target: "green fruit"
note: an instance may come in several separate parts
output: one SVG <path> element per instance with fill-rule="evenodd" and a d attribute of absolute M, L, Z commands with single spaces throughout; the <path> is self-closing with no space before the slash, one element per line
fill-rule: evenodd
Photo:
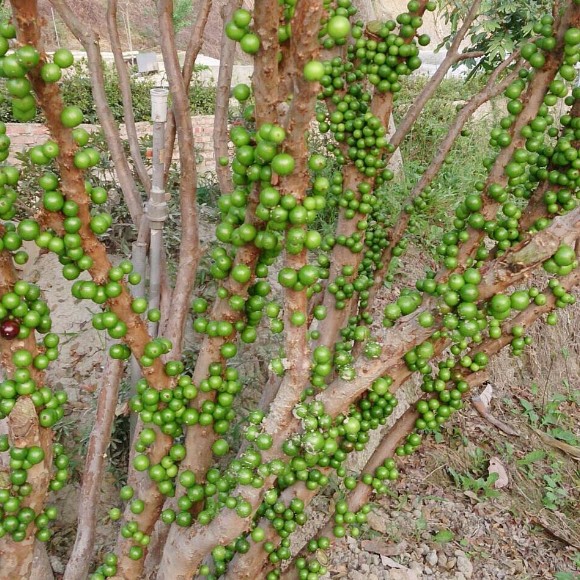
<path fill-rule="evenodd" d="M 250 25 L 252 17 L 251 13 L 247 10 L 241 8 L 234 11 L 232 20 L 235 25 L 240 28 L 244 28 Z"/>
<path fill-rule="evenodd" d="M 490 309 L 492 313 L 500 313 L 508 312 L 511 307 L 511 302 L 510 297 L 506 296 L 502 294 L 496 294 L 491 300 L 489 304 Z"/>
<path fill-rule="evenodd" d="M 61 68 L 57 64 L 51 63 L 45 63 L 41 69 L 41 78 L 47 83 L 53 83 L 57 82 L 61 79 L 62 75 Z"/>
<path fill-rule="evenodd" d="M 31 46 L 23 46 L 16 51 L 16 55 L 19 61 L 26 69 L 30 69 L 38 65 L 40 59 L 40 55 L 37 49 Z"/>
<path fill-rule="evenodd" d="M 241 102 L 245 101 L 249 98 L 251 94 L 251 90 L 249 86 L 245 83 L 241 83 L 237 85 L 232 89 L 232 94 L 234 98 Z M 227 160 L 226 163 L 227 165 Z"/>
<path fill-rule="evenodd" d="M 511 307 L 516 310 L 521 311 L 525 310 L 530 304 L 530 299 L 529 295 L 527 291 L 516 291 L 511 295 L 510 300 Z"/>
<path fill-rule="evenodd" d="M 215 455 L 219 457 L 223 456 L 227 454 L 229 450 L 229 446 L 227 442 L 223 439 L 218 439 L 213 443 L 212 447 L 212 451 Z"/>
<path fill-rule="evenodd" d="M 243 264 L 238 264 L 232 268 L 231 273 L 232 279 L 241 284 L 245 284 L 251 279 L 252 273 L 251 269 L 247 265 Z"/>
<path fill-rule="evenodd" d="M 70 67 L 74 63 L 74 59 L 73 55 L 71 51 L 65 48 L 60 48 L 55 51 L 53 58 L 53 62 L 61 68 L 66 68 Z"/>
<path fill-rule="evenodd" d="M 324 77 L 325 71 L 323 63 L 314 59 L 313 61 L 310 61 L 305 65 L 303 74 L 305 79 L 310 82 L 315 82 L 319 81 Z"/>
<path fill-rule="evenodd" d="M 294 170 L 295 166 L 295 162 L 294 158 L 290 155 L 286 153 L 280 153 L 273 158 L 271 163 L 272 169 L 275 173 L 281 176 L 285 176 L 291 174 Z"/>
<path fill-rule="evenodd" d="M 335 15 L 328 20 L 327 29 L 328 35 L 334 40 L 344 40 L 350 34 L 351 30 L 351 25 L 349 20 L 345 16 Z"/>
<path fill-rule="evenodd" d="M 73 128 L 77 126 L 82 123 L 83 119 L 83 115 L 82 111 L 79 107 L 73 106 L 67 106 L 62 110 L 61 115 L 61 121 L 64 127 Z"/>
<path fill-rule="evenodd" d="M 238 27 L 233 21 L 227 23 L 225 27 L 225 32 L 227 37 L 232 40 L 239 42 L 243 38 L 246 33 L 246 29 Z"/>
<path fill-rule="evenodd" d="M 243 52 L 250 54 L 255 54 L 259 51 L 260 47 L 260 39 L 256 34 L 252 33 L 247 33 L 240 39 L 240 46 Z"/>
<path fill-rule="evenodd" d="M 560 267 L 568 266 L 573 263 L 576 258 L 575 252 L 573 248 L 567 245 L 561 245 L 556 252 L 553 257 L 554 262 Z"/>

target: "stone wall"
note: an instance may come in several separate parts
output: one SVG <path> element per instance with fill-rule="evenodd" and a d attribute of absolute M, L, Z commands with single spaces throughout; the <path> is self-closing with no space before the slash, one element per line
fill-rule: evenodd
<path fill-rule="evenodd" d="M 213 127 L 214 117 L 210 115 L 192 117 L 195 146 L 199 161 L 198 172 L 202 173 L 215 170 L 215 163 L 213 151 Z M 36 145 L 44 143 L 48 137 L 48 131 L 44 125 L 35 123 L 6 123 L 7 134 L 11 140 L 11 154 L 9 158 L 10 163 L 16 161 L 15 154 Z M 152 127 L 150 122 L 140 122 L 136 126 L 139 138 L 151 134 Z M 89 131 L 98 130 L 99 126 L 95 125 L 81 125 Z M 120 125 L 121 138 L 126 139 L 126 132 L 125 125 Z M 177 149 L 173 155 L 176 160 L 178 155 Z"/>

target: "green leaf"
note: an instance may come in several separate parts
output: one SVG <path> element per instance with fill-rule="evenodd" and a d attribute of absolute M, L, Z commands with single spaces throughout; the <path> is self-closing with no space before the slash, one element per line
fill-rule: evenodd
<path fill-rule="evenodd" d="M 434 535 L 433 539 L 435 542 L 442 543 L 447 543 L 453 541 L 454 537 L 454 533 L 451 530 L 447 529 L 443 529 L 439 531 Z"/>
<path fill-rule="evenodd" d="M 571 445 L 575 446 L 580 443 L 579 439 L 571 432 L 560 427 L 556 427 L 548 431 L 551 436 L 555 438 L 563 441 Z"/>
<path fill-rule="evenodd" d="M 546 456 L 546 452 L 542 450 L 538 449 L 539 450 L 534 450 L 528 453 L 521 459 L 517 461 L 517 465 L 524 466 L 529 465 L 537 461 L 543 460 Z"/>

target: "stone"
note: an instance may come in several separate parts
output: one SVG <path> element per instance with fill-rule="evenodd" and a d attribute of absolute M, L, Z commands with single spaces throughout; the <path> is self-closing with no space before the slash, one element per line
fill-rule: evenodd
<path fill-rule="evenodd" d="M 463 574 L 467 578 L 471 578 L 473 575 L 473 566 L 465 554 L 457 556 L 457 568 L 459 572 Z"/>
<path fill-rule="evenodd" d="M 386 576 L 386 580 L 420 580 L 421 576 L 415 571 L 407 569 L 393 569 L 395 570 L 390 570 L 388 576 Z"/>
<path fill-rule="evenodd" d="M 443 552 L 438 555 L 438 565 L 442 567 L 446 567 L 448 560 L 448 559 L 445 553 L 444 554 Z"/>
<path fill-rule="evenodd" d="M 387 533 L 387 521 L 386 517 L 380 515 L 373 512 L 370 512 L 367 516 L 367 524 L 374 530 L 383 534 Z"/>
<path fill-rule="evenodd" d="M 428 565 L 432 567 L 436 566 L 438 561 L 437 552 L 436 554 L 435 550 L 430 550 L 426 555 L 425 559 Z"/>
<path fill-rule="evenodd" d="M 54 573 L 59 574 L 64 574 L 65 570 L 65 567 L 63 563 L 60 559 L 55 556 L 49 556 L 50 565 Z"/>

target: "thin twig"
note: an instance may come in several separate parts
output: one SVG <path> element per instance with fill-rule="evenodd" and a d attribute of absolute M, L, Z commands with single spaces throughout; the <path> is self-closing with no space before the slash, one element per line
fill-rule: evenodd
<path fill-rule="evenodd" d="M 132 95 L 130 85 L 130 80 L 126 64 L 123 58 L 121 45 L 117 21 L 117 12 L 118 0 L 109 0 L 107 12 L 107 25 L 111 47 L 113 53 L 115 65 L 119 79 L 119 86 L 122 99 L 125 126 L 126 128 L 130 152 L 137 175 L 147 194 L 149 194 L 151 187 L 151 181 L 143 160 L 140 149 L 132 103 Z"/>
<path fill-rule="evenodd" d="M 203 0 L 195 20 L 195 25 L 191 31 L 187 48 L 182 72 L 187 94 L 189 94 L 189 91 L 194 69 L 195 62 L 203 45 L 204 33 L 212 6 L 212 0 Z M 164 178 L 167 183 L 167 181 L 174 151 L 176 134 L 175 111 L 172 109 L 167 116 L 164 158 Z"/>

